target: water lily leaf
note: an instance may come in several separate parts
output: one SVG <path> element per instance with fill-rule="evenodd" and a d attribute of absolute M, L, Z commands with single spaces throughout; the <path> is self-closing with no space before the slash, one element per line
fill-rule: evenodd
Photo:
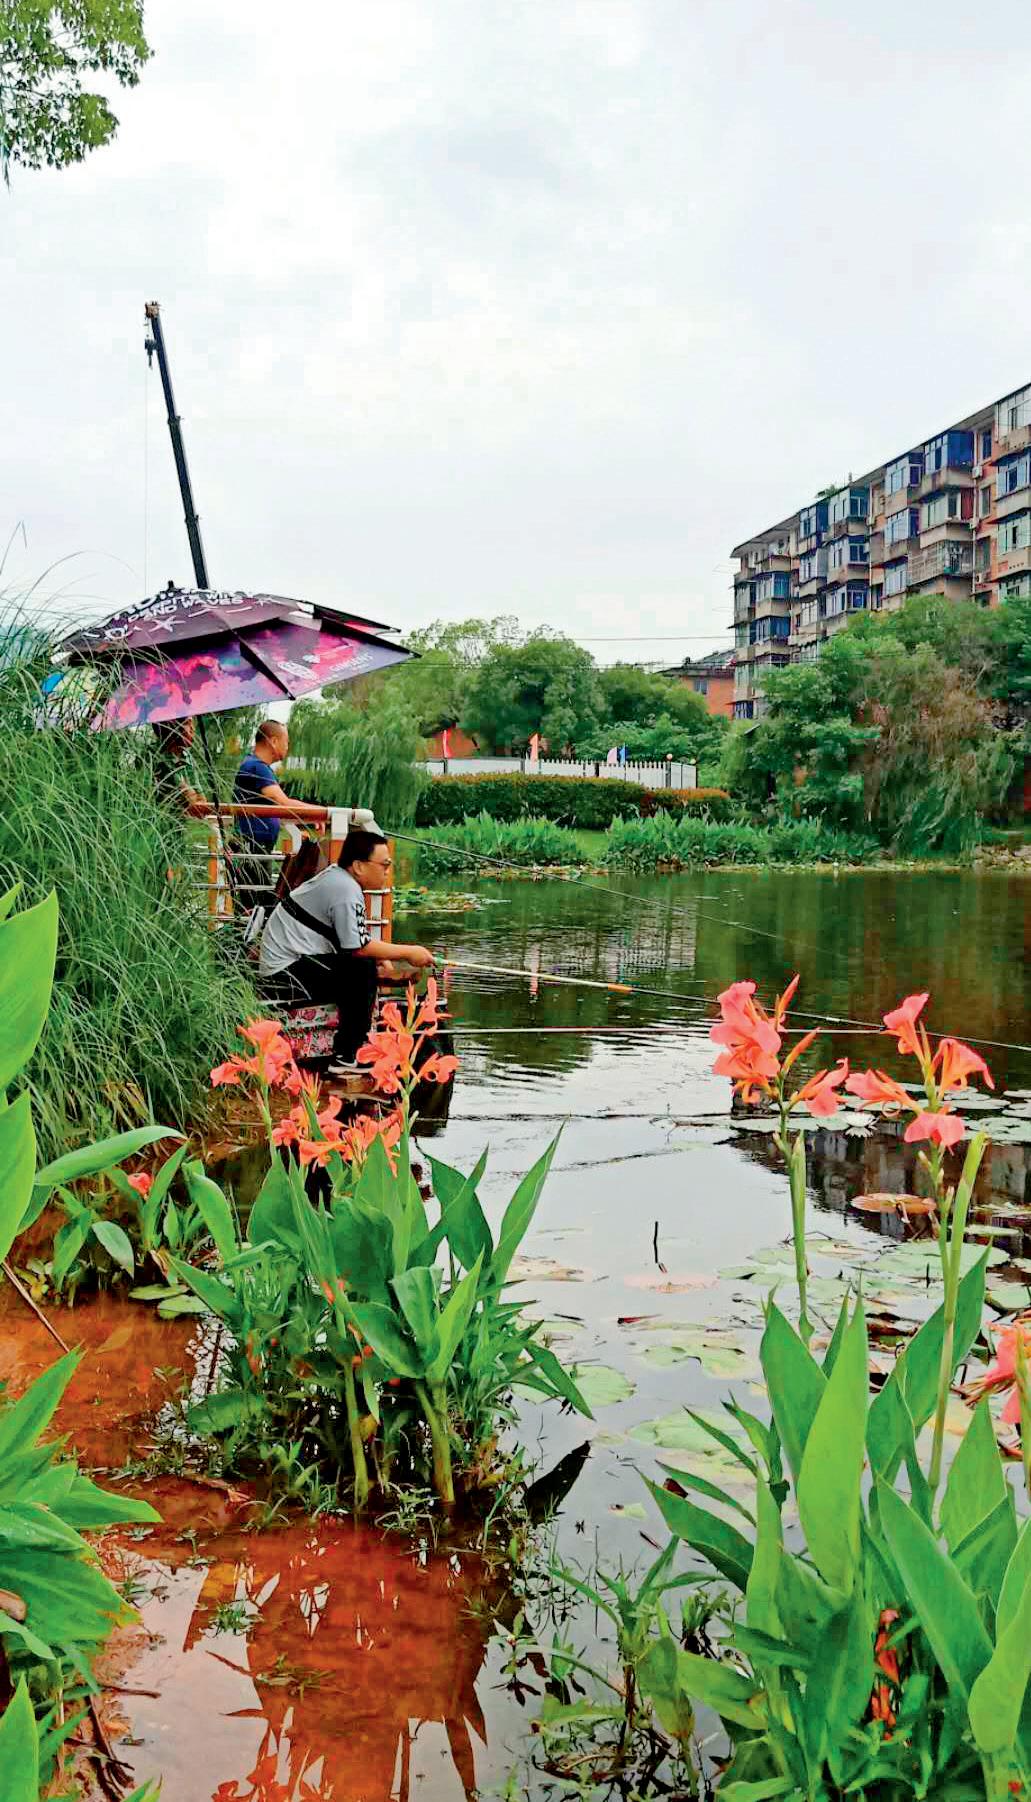
<path fill-rule="evenodd" d="M 1004 1282 L 1000 1280 L 992 1282 L 986 1293 L 986 1298 L 990 1304 L 1005 1313 L 1027 1310 L 1031 1305 L 1031 1283 Z"/>
<path fill-rule="evenodd" d="M 686 1333 L 678 1333 L 668 1340 L 647 1345 L 637 1353 L 644 1361 L 662 1369 L 691 1360 L 697 1360 L 708 1374 L 716 1378 L 745 1378 L 755 1374 L 758 1368 L 756 1360 L 726 1336 L 697 1329 Z"/>
<path fill-rule="evenodd" d="M 575 1364 L 572 1368 L 570 1374 L 591 1410 L 620 1403 L 629 1399 L 634 1394 L 635 1384 L 623 1373 L 605 1364 Z"/>
<path fill-rule="evenodd" d="M 630 1437 L 643 1443 L 662 1447 L 664 1451 L 685 1451 L 693 1453 L 718 1453 L 720 1448 L 699 1422 L 685 1409 L 678 1410 L 654 1420 L 636 1423 L 630 1430 Z M 701 1409 L 694 1409 L 693 1414 L 709 1420 L 722 1431 L 736 1439 L 741 1438 L 730 1416 L 713 1414 Z"/>
<path fill-rule="evenodd" d="M 612 1504 L 609 1511 L 614 1515 L 624 1518 L 638 1520 L 647 1520 L 647 1512 L 643 1504 L 636 1502 L 625 1504 Z"/>
<path fill-rule="evenodd" d="M 897 1194 L 885 1192 L 872 1192 L 858 1195 L 850 1204 L 857 1211 L 871 1213 L 897 1213 L 909 1217 L 935 1213 L 935 1204 L 931 1199 L 905 1194 Z"/>

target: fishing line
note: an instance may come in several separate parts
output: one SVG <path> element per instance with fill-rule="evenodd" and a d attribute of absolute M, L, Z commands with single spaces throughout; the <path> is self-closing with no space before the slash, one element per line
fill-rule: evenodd
<path fill-rule="evenodd" d="M 525 979 L 593 988 L 619 993 L 695 1003 L 711 1008 L 717 1004 L 717 997 L 664 990 L 635 984 L 609 983 L 591 979 L 535 972 L 521 968 L 481 965 L 444 959 L 446 967 L 515 976 Z M 853 1029 L 840 1036 L 880 1036 L 885 1030 L 882 1025 L 851 1017 L 793 1008 L 794 1017 L 841 1029 Z M 507 860 L 399 832 L 390 832 L 390 836 L 410 843 L 421 844 L 461 857 L 527 874 L 527 867 Z M 708 918 L 723 926 L 737 926 L 758 936 L 781 942 L 781 936 L 728 917 L 702 913 L 698 908 L 686 908 L 670 902 L 666 910 L 684 914 L 694 920 Z M 574 884 L 577 888 L 613 899 L 640 903 L 642 898 L 657 908 L 664 905 L 655 898 L 635 896 L 627 892 L 580 880 Z M 986 1048 L 1031 1053 L 1031 1044 L 1027 1044 L 966 1035 L 966 1043 Z M 821 949 L 806 941 L 795 941 L 809 949 Z M 787 1028 L 786 1037 L 804 1029 Z M 936 1033 L 936 1037 L 959 1036 Z"/>
<path fill-rule="evenodd" d="M 710 920 L 722 926 L 735 926 L 756 936 L 780 943 L 782 935 L 724 915 L 717 915 L 695 907 L 686 907 L 675 902 L 661 903 L 656 897 L 635 895 L 628 891 L 601 885 L 578 877 L 570 880 L 577 889 L 602 895 L 608 899 L 639 903 L 643 901 L 648 905 L 689 918 L 693 921 Z M 494 856 L 388 829 L 390 837 L 418 845 L 423 845 L 458 857 L 517 872 L 524 877 L 549 866 L 527 865 Z M 814 942 L 796 939 L 797 945 L 814 951 L 820 949 Z"/>

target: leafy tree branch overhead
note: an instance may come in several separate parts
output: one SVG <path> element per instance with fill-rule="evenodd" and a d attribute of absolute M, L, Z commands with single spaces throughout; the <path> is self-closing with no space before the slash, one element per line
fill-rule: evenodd
<path fill-rule="evenodd" d="M 151 52 L 143 31 L 143 0 L 5 0 L 0 8 L 0 160 L 6 176 L 11 163 L 30 169 L 67 166 L 85 159 L 89 152 L 110 142 L 119 123 L 103 90 L 90 79 L 98 75 L 125 87 L 134 87 Z"/>

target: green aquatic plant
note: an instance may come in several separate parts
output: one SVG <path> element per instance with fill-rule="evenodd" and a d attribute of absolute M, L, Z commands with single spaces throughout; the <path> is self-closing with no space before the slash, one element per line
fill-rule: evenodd
<path fill-rule="evenodd" d="M 832 828 L 814 820 L 786 820 L 767 827 L 736 821 L 724 822 L 658 813 L 647 819 L 615 821 L 610 831 L 603 856 L 610 866 L 645 871 L 661 866 L 677 869 L 710 865 L 806 865 L 826 863 L 863 864 L 879 854 L 876 841 L 860 833 Z"/>
<path fill-rule="evenodd" d="M 243 1231 L 228 1198 L 196 1165 L 185 1165 L 187 1186 L 217 1249 L 215 1268 L 173 1257 L 165 1306 L 190 1295 L 227 1328 L 220 1370 L 211 1393 L 190 1412 L 195 1431 L 222 1436 L 230 1466 L 276 1473 L 275 1445 L 292 1445 L 291 1468 L 309 1468 L 312 1491 L 364 1510 L 374 1493 L 387 1498 L 396 1487 L 432 1488 L 445 1515 L 454 1512 L 462 1482 L 468 1492 L 513 1480 L 495 1441 L 513 1390 L 523 1387 L 589 1412 L 574 1382 L 544 1341 L 539 1323 L 526 1321 L 507 1293 L 513 1259 L 532 1222 L 554 1154 L 554 1143 L 517 1187 L 494 1235 L 477 1194 L 487 1154 L 469 1176 L 431 1160 L 432 1185 L 421 1184 L 413 1167 L 409 1131 L 412 1094 L 418 1084 L 451 1076 L 456 1060 L 422 1052 L 437 1026 L 435 985 L 422 1003 L 410 999 L 406 1017 L 392 1004 L 362 1053 L 382 1093 L 397 1098 L 393 1115 L 346 1123 L 336 1097 L 320 1108 L 318 1085 L 301 1077 L 276 1023 L 255 1021 L 241 1030 L 253 1052 L 228 1059 L 212 1073 L 218 1083 L 253 1083 L 269 1130 L 273 1161 Z M 273 1095 L 284 1090 L 296 1098 L 289 1112 L 273 1119 Z"/>
<path fill-rule="evenodd" d="M 527 868 L 562 865 L 576 865 L 584 863 L 584 854 L 574 832 L 545 819 L 528 818 L 507 822 L 495 821 L 485 812 L 458 825 L 441 827 L 433 832 L 431 841 L 420 843 L 416 852 L 416 867 L 420 876 L 430 878 L 469 870 L 470 856 Z"/>
<path fill-rule="evenodd" d="M 678 1734 L 688 1704 L 704 1704 L 719 1714 L 734 1748 L 718 1792 L 732 1799 L 795 1797 L 821 1802 L 847 1792 L 886 1802 L 907 1796 L 966 1795 L 1001 1802 L 1031 1782 L 1031 1518 L 1020 1518 L 984 1393 L 947 1473 L 942 1459 L 945 1418 L 955 1374 L 981 1334 L 987 1251 L 963 1275 L 962 1256 L 969 1206 L 986 1139 L 973 1138 L 958 1183 L 947 1182 L 944 1152 L 966 1136 L 953 1100 L 974 1073 L 991 1082 L 984 1060 L 959 1041 L 943 1039 L 934 1050 L 920 1018 L 929 997 L 915 994 L 885 1016 L 886 1031 L 921 1067 L 923 1095 L 878 1072 L 834 1071 L 834 1086 L 909 1119 L 905 1138 L 928 1148 L 920 1154 L 937 1228 L 944 1300 L 904 1347 L 882 1388 L 871 1401 L 866 1320 L 861 1300 L 844 1302 L 822 1361 L 812 1353 L 806 1310 L 804 1222 L 794 1213 L 801 1333 L 768 1301 L 760 1355 L 773 1418 L 767 1424 L 735 1402 L 726 1405 L 732 1431 L 694 1417 L 749 1478 L 755 1493 L 748 1509 L 724 1486 L 679 1470 L 671 1483 L 649 1485 L 662 1517 L 675 1537 L 739 1595 L 716 1658 L 684 1649 L 664 1621 L 639 1663 L 639 1680 L 668 1731 Z M 754 984 L 738 983 L 721 997 L 720 1068 L 747 1101 L 765 1093 L 784 1101 L 782 1042 L 787 997 L 770 1017 L 754 1002 Z M 997 1364 L 979 1386 L 985 1392 L 1007 1373 L 1017 1386 L 1019 1424 L 1029 1428 L 1026 1370 L 1014 1352 L 1012 1373 Z M 781 1142 L 804 1196 L 804 1142 Z M 733 1512 L 733 1520 L 694 1499 L 698 1494 Z M 930 1452 L 925 1462 L 919 1436 L 930 1426 Z M 896 1487 L 904 1470 L 909 1496 Z"/>
<path fill-rule="evenodd" d="M 148 1504 L 102 1491 L 63 1456 L 61 1440 L 43 1440 L 80 1358 L 71 1352 L 34 1381 L 18 1401 L 0 1404 L 0 1659 L 13 1681 L 29 1678 L 38 1694 L 59 1699 L 81 1682 L 89 1661 L 127 1611 L 117 1591 L 102 1573 L 83 1531 L 127 1523 L 153 1523 L 160 1518 Z M 0 1262 L 4 1262 L 31 1206 L 36 1178 L 36 1147 L 29 1092 L 9 1093 L 35 1052 L 45 1026 L 56 957 L 58 917 L 54 895 L 28 909 L 15 913 L 16 890 L 0 898 Z M 39 1785 L 33 1757 L 35 1725 L 23 1690 L 0 1728 L 0 1746 L 9 1745 L 24 1793 L 35 1799 Z M 63 1737 L 49 1729 L 45 1738 L 48 1759 Z M 5 1763 L 5 1794 L 15 1794 L 9 1770 Z"/>
<path fill-rule="evenodd" d="M 46 1157 L 156 1118 L 179 1124 L 200 1119 L 207 1101 L 203 1076 L 238 1019 L 255 1010 L 253 990 L 244 963 L 224 950 L 209 925 L 198 866 L 182 815 L 158 799 L 149 734 L 92 730 L 78 690 L 62 704 L 63 683 L 44 703 L 41 685 L 53 669 L 53 647 L 42 634 L 9 634 L 0 664 L 0 715 L 5 723 L 0 758 L 0 885 L 19 881 L 30 903 L 55 890 L 60 906 L 57 982 L 43 1036 L 25 1075 Z"/>

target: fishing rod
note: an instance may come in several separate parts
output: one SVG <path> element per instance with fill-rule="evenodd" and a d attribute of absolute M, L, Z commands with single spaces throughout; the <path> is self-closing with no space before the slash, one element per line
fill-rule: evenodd
<path fill-rule="evenodd" d="M 583 978 L 548 975 L 516 968 L 467 964 L 463 966 L 444 960 L 449 966 L 543 981 L 595 988 L 613 992 L 716 1006 L 718 997 L 690 995 L 680 991 L 668 991 L 638 985 L 614 984 Z M 795 1017 L 844 1031 L 850 1036 L 881 1035 L 884 1025 L 849 1017 L 794 1008 Z M 477 862 L 526 873 L 527 867 L 508 860 L 392 830 L 390 836 L 409 843 L 420 844 Z M 709 918 L 722 925 L 736 926 L 751 933 L 779 942 L 780 935 L 757 928 L 748 923 L 706 913 L 696 908 L 682 908 L 673 903 L 672 910 L 699 919 Z M 966 1035 L 966 1042 L 986 1048 L 1031 1053 L 1031 1045 Z M 587 891 L 601 894 L 612 900 L 638 899 L 627 892 L 578 879 L 576 886 Z M 797 1033 L 803 1029 L 789 1028 L 788 1033 Z"/>
<path fill-rule="evenodd" d="M 440 961 L 443 968 L 480 974 L 510 976 L 533 982 L 590 989 L 622 995 L 651 997 L 701 1005 L 710 1008 L 715 1005 L 712 997 L 650 987 L 529 970 L 523 967 L 492 965 L 444 956 Z M 796 1017 L 812 1021 L 835 1031 L 835 1036 L 881 1036 L 885 1030 L 883 1025 L 795 1008 Z M 969 1036 L 966 1042 L 988 1048 L 1030 1053 L 1031 1045 Z M 784 1036 L 802 1036 L 809 1028 L 781 1027 Z M 934 1034 L 940 1038 L 948 1035 Z"/>

